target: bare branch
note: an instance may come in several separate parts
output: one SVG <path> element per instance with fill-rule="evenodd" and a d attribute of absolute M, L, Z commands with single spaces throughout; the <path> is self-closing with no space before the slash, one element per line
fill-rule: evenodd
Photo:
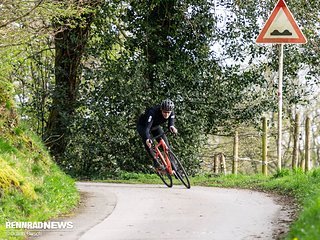
<path fill-rule="evenodd" d="M 39 2 L 29 11 L 23 15 L 13 19 L 1 25 L 0 24 L 0 28 L 6 27 L 6 26 L 19 20 L 27 16 L 33 12 L 36 8 L 40 6 L 44 0 L 39 0 Z"/>

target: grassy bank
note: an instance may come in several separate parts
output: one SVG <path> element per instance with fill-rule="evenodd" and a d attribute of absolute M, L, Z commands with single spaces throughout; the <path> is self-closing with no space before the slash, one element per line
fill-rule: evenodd
<path fill-rule="evenodd" d="M 66 212 L 70 211 L 71 208 L 75 207 L 79 199 L 75 186 L 74 180 L 62 173 L 57 166 L 53 163 L 44 147 L 37 137 L 21 129 L 16 128 L 13 134 L 3 134 L 0 138 L 0 239 L 23 239 L 27 231 L 6 228 L 6 223 L 11 222 L 42 222 Z"/>
<path fill-rule="evenodd" d="M 6 228 L 6 223 L 19 222 L 43 222 L 49 219 L 70 211 L 78 203 L 79 197 L 74 181 L 62 172 L 51 159 L 46 149 L 39 138 L 27 130 L 27 127 L 22 127 L 18 117 L 13 106 L 12 95 L 12 88 L 11 84 L 0 80 L 0 239 L 25 239 L 27 231 L 10 228 Z"/>
<path fill-rule="evenodd" d="M 296 240 L 311 240 L 320 239 L 320 169 L 305 174 L 299 170 L 295 171 L 284 170 L 272 176 L 267 177 L 260 175 L 249 176 L 243 175 L 212 176 L 208 175 L 199 176 L 191 178 L 192 185 L 216 187 L 238 188 L 258 190 L 259 191 L 266 191 L 286 196 L 290 196 L 294 198 L 299 205 L 298 218 L 290 227 L 290 231 L 285 239 Z M 117 178 L 105 180 L 103 181 L 112 182 L 138 183 L 155 184 L 161 184 L 161 180 L 155 175 L 148 175 L 132 173 L 122 173 Z"/>

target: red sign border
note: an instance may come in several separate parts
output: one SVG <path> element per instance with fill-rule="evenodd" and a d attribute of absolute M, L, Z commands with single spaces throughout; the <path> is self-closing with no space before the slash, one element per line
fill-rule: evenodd
<path fill-rule="evenodd" d="M 265 24 L 265 25 L 258 36 L 256 40 L 256 43 L 299 43 L 303 44 L 307 42 L 307 40 L 301 31 L 293 17 L 292 13 L 291 13 L 286 4 L 283 0 L 279 0 L 272 13 Z M 271 24 L 272 24 L 274 20 L 281 8 L 282 8 L 288 19 L 295 31 L 298 36 L 298 38 L 266 38 L 264 37 Z"/>

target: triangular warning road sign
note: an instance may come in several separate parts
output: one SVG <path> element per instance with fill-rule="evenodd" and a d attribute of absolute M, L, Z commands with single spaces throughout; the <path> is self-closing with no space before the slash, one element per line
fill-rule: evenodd
<path fill-rule="evenodd" d="M 255 42 L 258 43 L 306 43 L 307 40 L 301 31 L 293 17 L 284 0 L 279 0 L 272 13 L 268 19 Z"/>

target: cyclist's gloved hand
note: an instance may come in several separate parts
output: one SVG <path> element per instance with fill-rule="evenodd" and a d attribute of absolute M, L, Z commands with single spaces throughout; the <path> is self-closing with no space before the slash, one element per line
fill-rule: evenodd
<path fill-rule="evenodd" d="M 146 142 L 146 144 L 150 149 L 152 145 L 152 140 L 151 139 L 147 139 Z"/>
<path fill-rule="evenodd" d="M 178 132 L 178 131 L 174 126 L 170 126 L 170 130 L 173 134 L 177 134 Z"/>

